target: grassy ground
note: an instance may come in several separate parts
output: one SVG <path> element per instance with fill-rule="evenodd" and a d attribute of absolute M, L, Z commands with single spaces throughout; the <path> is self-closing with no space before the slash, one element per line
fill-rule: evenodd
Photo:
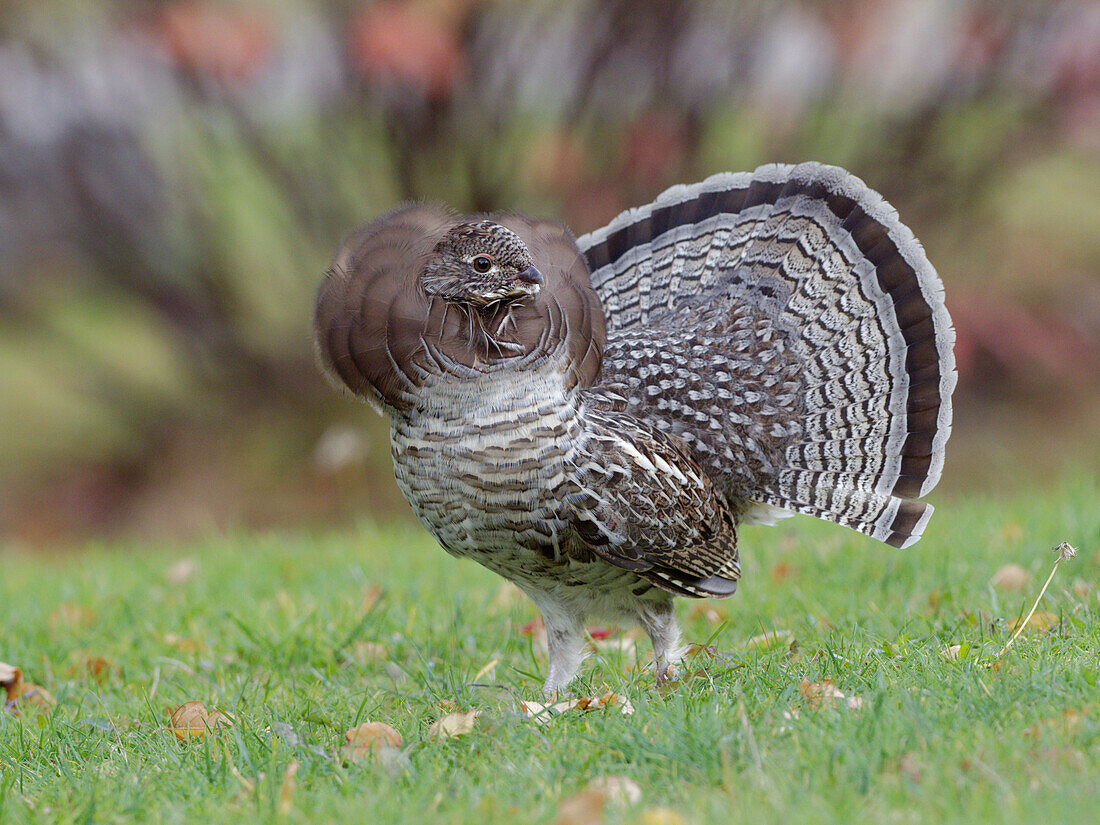
<path fill-rule="evenodd" d="M 628 696 L 637 711 L 571 712 L 540 726 L 519 714 L 518 698 L 537 698 L 545 665 L 535 637 L 520 630 L 536 613 L 476 565 L 450 559 L 419 531 L 378 531 L 368 525 L 348 534 L 241 534 L 187 547 L 94 547 L 79 556 L 43 559 L 8 552 L 0 557 L 0 657 L 57 696 L 57 706 L 43 715 L 0 713 L 0 821 L 112 822 L 362 821 L 367 822 L 651 822 L 1059 822 L 1090 819 L 1100 807 L 1100 601 L 1097 589 L 1100 542 L 1100 481 L 1089 479 L 1012 501 L 943 502 L 923 543 L 901 553 L 838 528 L 804 519 L 745 531 L 743 589 L 731 601 L 681 604 L 688 638 L 716 645 L 722 657 L 695 655 L 696 675 L 660 691 L 637 664 L 649 643 L 601 654 L 589 662 L 577 693 L 598 695 L 609 689 Z M 234 728 L 182 745 L 166 722 L 165 708 L 198 699 L 238 717 Z M 1041 606 L 1040 620 L 995 667 L 989 666 L 1051 569 L 1050 547 L 1063 539 L 1081 548 L 1081 557 L 1062 566 Z M 403 735 L 401 750 L 356 762 L 339 755 L 345 731 L 366 720 L 387 722 Z M 628 777 L 641 789 L 641 801 L 624 808 L 590 793 L 563 804 L 603 774 Z M 442 742 L 428 737 L 429 724 L 451 710 L 481 710 L 472 733 Z M 1026 567 L 1031 579 L 1016 589 L 992 586 L 991 578 L 1009 562 Z M 829 680 L 863 706 L 826 700 Z M 752 639 L 771 628 L 792 633 L 771 646 Z M 960 644 L 956 661 L 942 651 Z"/>

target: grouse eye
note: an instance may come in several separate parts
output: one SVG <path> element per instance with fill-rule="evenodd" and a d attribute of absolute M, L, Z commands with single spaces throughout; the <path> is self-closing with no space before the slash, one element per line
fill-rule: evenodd
<path fill-rule="evenodd" d="M 474 258 L 472 263 L 475 270 L 480 273 L 488 272 L 492 266 L 492 262 L 490 258 L 483 255 L 479 255 Z"/>

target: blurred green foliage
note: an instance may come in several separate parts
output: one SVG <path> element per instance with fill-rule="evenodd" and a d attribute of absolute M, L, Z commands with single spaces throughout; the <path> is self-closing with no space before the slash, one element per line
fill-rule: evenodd
<path fill-rule="evenodd" d="M 383 430 L 364 410 L 345 403 L 323 383 L 313 364 L 309 325 L 313 292 L 341 235 L 408 198 L 434 197 L 466 211 L 510 208 L 557 217 L 580 234 L 676 183 L 767 162 L 815 159 L 846 166 L 885 194 L 924 243 L 943 276 L 959 331 L 960 397 L 957 440 L 978 445 L 1007 401 L 1018 407 L 1085 404 L 1099 384 L 1100 292 L 1100 2 L 1004 4 L 976 0 L 922 4 L 885 0 L 729 4 L 659 0 L 517 4 L 476 0 L 241 3 L 45 0 L 0 5 L 0 535 L 28 540 L 129 522 L 175 529 L 160 499 L 208 503 L 230 521 L 325 516 L 393 503 Z M 366 434 L 362 445 L 321 449 L 349 426 Z"/>

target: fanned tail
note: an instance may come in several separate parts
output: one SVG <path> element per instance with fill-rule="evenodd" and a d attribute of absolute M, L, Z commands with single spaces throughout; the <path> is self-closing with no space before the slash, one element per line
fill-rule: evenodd
<path fill-rule="evenodd" d="M 752 306 L 791 332 L 791 341 L 804 366 L 804 413 L 801 436 L 785 446 L 779 471 L 752 496 L 760 503 L 833 521 L 900 548 L 918 541 L 933 508 L 913 499 L 929 493 L 940 478 L 951 425 L 951 395 L 957 380 L 953 352 L 955 336 L 944 302 L 942 283 L 911 231 L 900 222 L 895 209 L 859 179 L 839 168 L 808 162 L 797 166 L 769 165 L 750 173 L 716 175 L 696 185 L 673 187 L 649 205 L 624 213 L 603 229 L 577 240 L 592 270 L 592 282 L 604 306 L 609 330 L 640 328 L 687 300 L 714 293 Z"/>

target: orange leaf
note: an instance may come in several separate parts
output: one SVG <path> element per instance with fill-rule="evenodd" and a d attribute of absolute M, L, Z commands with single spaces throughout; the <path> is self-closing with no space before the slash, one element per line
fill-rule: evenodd
<path fill-rule="evenodd" d="M 603 810 L 607 802 L 605 794 L 598 789 L 587 788 L 561 801 L 555 825 L 599 825 L 602 821 Z"/>
<path fill-rule="evenodd" d="M 6 696 L 5 708 L 13 713 L 18 714 L 24 709 L 30 709 L 39 712 L 47 711 L 55 705 L 56 701 L 52 695 L 42 687 L 32 684 L 23 682 L 21 669 L 0 661 L 0 687 L 4 688 Z"/>
<path fill-rule="evenodd" d="M 170 717 L 170 724 L 175 735 L 181 742 L 205 738 L 208 734 L 213 733 L 224 727 L 230 727 L 234 724 L 235 720 L 232 716 L 221 711 L 210 712 L 201 701 L 189 701 L 172 711 Z"/>
<path fill-rule="evenodd" d="M 837 688 L 832 680 L 827 679 L 820 682 L 811 682 L 804 677 L 800 682 L 800 690 L 805 701 L 810 708 L 817 709 L 824 707 L 831 707 L 842 702 L 850 709 L 860 709 L 865 701 L 860 696 L 847 696 Z"/>
<path fill-rule="evenodd" d="M 387 724 L 379 722 L 367 722 L 361 724 L 345 733 L 346 744 L 341 748 L 341 754 L 348 761 L 357 762 L 369 757 L 382 755 L 385 750 L 401 748 L 402 742 L 402 737 L 396 730 Z"/>
<path fill-rule="evenodd" d="M 990 580 L 991 585 L 997 589 L 1009 591 L 1022 589 L 1027 586 L 1031 579 L 1030 573 L 1019 564 L 1012 563 L 1000 567 Z"/>
<path fill-rule="evenodd" d="M 1026 623 L 1025 630 L 1030 629 L 1042 632 L 1048 630 L 1058 624 L 1058 616 L 1052 612 L 1046 611 L 1037 611 L 1031 614 Z M 1022 623 L 1022 619 L 1018 619 L 1013 622 L 1012 631 L 1015 632 Z"/>

